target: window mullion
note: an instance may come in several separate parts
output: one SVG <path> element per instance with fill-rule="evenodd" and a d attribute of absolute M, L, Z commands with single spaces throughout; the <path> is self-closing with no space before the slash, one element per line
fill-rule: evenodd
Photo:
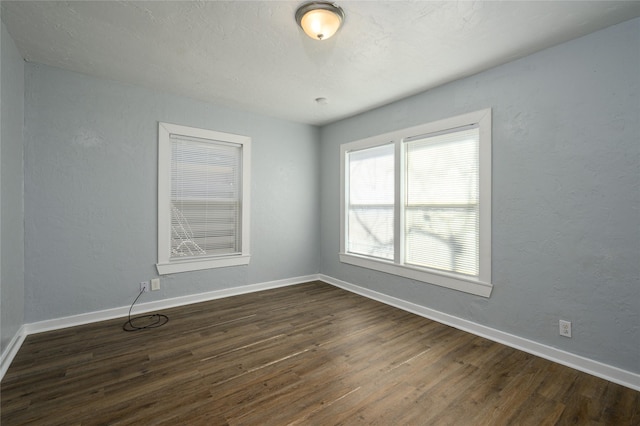
<path fill-rule="evenodd" d="M 341 173 L 340 176 L 340 187 L 341 191 L 340 204 L 340 210 L 341 214 L 340 223 L 340 253 L 345 253 L 347 249 L 347 236 L 349 235 L 348 220 L 349 205 L 350 201 L 348 200 L 349 188 L 349 179 L 350 175 L 348 171 L 347 150 L 341 147 L 340 166 Z"/>
<path fill-rule="evenodd" d="M 404 263 L 404 203 L 405 195 L 404 152 L 402 140 L 395 140 L 394 143 L 395 146 L 394 183 L 394 263 L 399 264 Z"/>

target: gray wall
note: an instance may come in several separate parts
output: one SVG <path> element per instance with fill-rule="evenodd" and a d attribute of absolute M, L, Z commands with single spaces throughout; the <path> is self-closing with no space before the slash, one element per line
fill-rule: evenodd
<path fill-rule="evenodd" d="M 24 321 L 24 260 L 23 191 L 23 132 L 24 110 L 24 62 L 12 39 L 2 24 L 0 69 L 1 81 L 0 86 L 1 110 L 0 115 L 1 139 L 0 160 L 1 209 L 0 250 L 1 255 L 0 270 L 0 292 L 1 298 L 0 315 L 1 331 L 0 348 L 3 352 Z"/>
<path fill-rule="evenodd" d="M 324 274 L 408 301 L 631 371 L 640 373 L 640 190 L 640 48 L 640 19 L 636 19 L 375 110 L 321 128 L 321 270 Z M 488 107 L 493 108 L 493 172 L 492 265 L 494 292 L 488 299 L 339 263 L 339 147 L 341 143 Z M 557 336 L 559 318 L 573 321 L 573 339 Z"/>
<path fill-rule="evenodd" d="M 129 305 L 138 292 L 139 282 L 156 276 L 157 248 L 157 124 L 160 121 L 252 136 L 251 262 L 248 266 L 175 274 L 161 278 L 161 291 L 145 294 L 142 302 L 318 273 L 319 200 L 318 128 L 217 107 L 213 105 L 36 64 L 27 64 L 25 72 L 25 213 L 26 304 L 25 319 L 27 323 Z"/>

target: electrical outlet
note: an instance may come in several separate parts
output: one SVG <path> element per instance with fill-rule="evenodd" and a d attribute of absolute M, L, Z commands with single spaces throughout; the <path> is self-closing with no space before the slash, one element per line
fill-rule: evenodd
<path fill-rule="evenodd" d="M 159 278 L 155 278 L 151 280 L 151 290 L 154 291 L 159 290 L 160 288 L 160 280 Z"/>
<path fill-rule="evenodd" d="M 140 282 L 140 292 L 149 292 L 149 282 L 147 281 L 143 281 L 145 282 Z"/>
<path fill-rule="evenodd" d="M 572 337 L 571 330 L 571 321 L 559 320 L 559 334 L 562 336 L 571 338 Z"/>

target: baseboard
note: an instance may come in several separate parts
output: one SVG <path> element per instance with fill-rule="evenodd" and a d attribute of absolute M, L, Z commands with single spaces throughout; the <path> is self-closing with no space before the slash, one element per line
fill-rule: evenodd
<path fill-rule="evenodd" d="M 640 375 L 552 347 L 457 317 L 400 299 L 321 274 L 319 279 L 330 284 L 363 296 L 433 320 L 456 328 L 523 351 L 615 383 L 640 391 Z"/>
<path fill-rule="evenodd" d="M 202 293 L 137 304 L 135 306 L 132 313 L 136 315 L 149 312 L 218 299 L 298 284 L 319 279 L 317 274 L 299 277 L 242 286 Z M 123 306 L 114 308 L 32 323 L 24 325 L 27 335 L 60 329 L 128 316 L 129 306 Z"/>
<path fill-rule="evenodd" d="M 9 343 L 6 348 L 2 353 L 0 359 L 0 382 L 4 376 L 26 337 L 26 330 L 24 325 L 19 328 L 19 329 L 13 337 Z"/>
<path fill-rule="evenodd" d="M 26 324 L 21 327 L 2 354 L 0 365 L 0 381 L 3 377 L 25 339 L 28 335 L 113 319 L 125 317 L 129 311 L 129 306 L 114 308 Z M 292 278 L 242 286 L 208 292 L 137 304 L 133 311 L 136 315 L 149 312 L 234 296 L 249 293 L 304 283 L 320 279 L 318 274 Z"/>
<path fill-rule="evenodd" d="M 228 297 L 320 280 L 332 285 L 363 296 L 430 319 L 549 360 L 630 388 L 640 391 L 640 375 L 533 341 L 419 305 L 321 274 L 317 274 L 238 287 L 173 298 L 136 305 L 134 313 L 138 314 Z M 32 334 L 123 317 L 127 315 L 130 306 L 121 307 L 32 323 L 23 325 L 9 343 L 0 360 L 0 380 L 1 380 L 26 337 Z"/>

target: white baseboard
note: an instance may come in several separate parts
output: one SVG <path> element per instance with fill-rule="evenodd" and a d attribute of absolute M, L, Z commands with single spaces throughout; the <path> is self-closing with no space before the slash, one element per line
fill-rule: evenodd
<path fill-rule="evenodd" d="M 134 307 L 135 315 L 143 313 L 244 294 L 320 280 L 332 285 L 363 296 L 488 339 L 523 351 L 633 389 L 640 391 L 640 375 L 533 341 L 438 311 L 321 274 L 318 274 L 237 287 L 139 304 Z M 31 334 L 124 317 L 128 314 L 129 306 L 116 308 L 32 323 L 23 325 L 13 338 L 2 355 L 0 363 L 0 380 L 1 380 L 26 337 Z"/>
<path fill-rule="evenodd" d="M 640 391 L 640 375 L 552 347 L 457 317 L 381 293 L 321 274 L 319 279 L 330 284 L 363 296 L 433 320 L 514 348 L 549 360 L 630 388 Z"/>
<path fill-rule="evenodd" d="M 223 298 L 287 286 L 318 280 L 318 275 L 305 276 L 242 286 L 190 295 L 137 304 L 133 307 L 132 316 L 144 313 Z M 27 335 L 54 330 L 101 321 L 124 317 L 128 314 L 129 306 L 114 308 L 32 323 L 25 324 Z"/>
<path fill-rule="evenodd" d="M 0 381 L 3 377 L 25 339 L 28 335 L 118 318 L 126 317 L 129 311 L 129 305 L 121 307 L 86 313 L 32 323 L 24 324 L 13 338 L 1 356 L 0 367 Z M 316 274 L 243 286 L 184 296 L 138 304 L 134 306 L 133 313 L 137 315 L 143 313 L 201 302 L 282 287 L 318 280 L 320 276 Z"/>
<path fill-rule="evenodd" d="M 16 333 L 0 356 L 0 380 L 2 380 L 10 365 L 17 353 L 25 339 L 27 335 L 26 330 L 24 324 Z"/>

